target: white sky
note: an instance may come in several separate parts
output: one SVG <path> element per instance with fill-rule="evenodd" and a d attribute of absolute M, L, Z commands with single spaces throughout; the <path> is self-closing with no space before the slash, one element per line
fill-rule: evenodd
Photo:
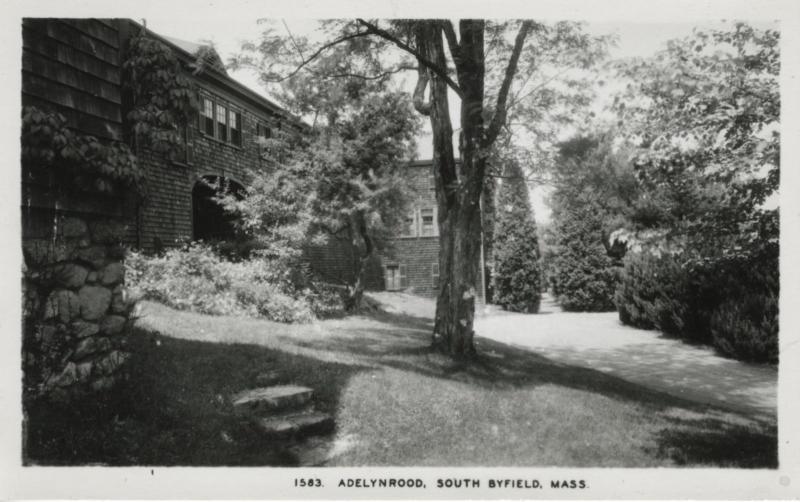
<path fill-rule="evenodd" d="M 145 19 L 149 28 L 160 34 L 194 42 L 211 41 L 224 61 L 238 52 L 242 42 L 258 40 L 262 29 L 255 20 L 262 15 L 232 9 L 217 11 L 214 17 L 199 16 L 191 19 L 177 18 L 169 13 L 150 13 Z M 719 17 L 697 21 L 653 22 L 611 21 L 587 22 L 586 30 L 593 35 L 604 35 L 613 34 L 617 36 L 617 45 L 611 49 L 610 58 L 646 57 L 665 47 L 665 41 L 690 35 L 694 28 L 717 28 L 725 24 L 721 19 L 725 14 L 721 12 Z M 546 222 L 550 220 L 550 210 L 546 203 L 547 187 L 534 187 L 531 191 L 531 199 L 537 221 Z M 316 25 L 312 19 L 283 18 L 293 34 L 309 33 Z M 256 91 L 265 94 L 255 74 L 246 70 L 229 73 L 234 78 Z M 431 158 L 431 147 L 428 136 L 421 137 L 418 158 Z M 458 124 L 458 107 L 454 95 L 450 100 L 454 126 Z M 262 16 L 268 17 L 266 10 Z"/>

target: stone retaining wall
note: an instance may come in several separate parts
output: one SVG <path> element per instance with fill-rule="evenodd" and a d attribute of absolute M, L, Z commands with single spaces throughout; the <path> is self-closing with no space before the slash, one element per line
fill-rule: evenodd
<path fill-rule="evenodd" d="M 68 399 L 79 395 L 111 388 L 121 375 L 120 369 L 130 354 L 126 347 L 126 334 L 132 308 L 124 287 L 124 249 L 121 244 L 126 231 L 125 225 L 114 219 L 95 215 L 58 214 L 52 211 L 37 211 L 23 216 L 23 361 L 25 368 L 25 389 L 28 396 L 49 395 L 56 398 Z"/>

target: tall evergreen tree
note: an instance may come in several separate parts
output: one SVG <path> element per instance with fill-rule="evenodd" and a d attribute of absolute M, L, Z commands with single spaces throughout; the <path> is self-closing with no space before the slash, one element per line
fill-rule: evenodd
<path fill-rule="evenodd" d="M 508 311 L 534 313 L 538 312 L 540 304 L 542 280 L 539 256 L 539 248 L 535 221 L 529 198 L 528 190 L 522 169 L 518 163 L 514 162 L 507 165 L 500 190 L 496 212 L 494 251 L 495 270 L 494 275 L 494 301 Z"/>

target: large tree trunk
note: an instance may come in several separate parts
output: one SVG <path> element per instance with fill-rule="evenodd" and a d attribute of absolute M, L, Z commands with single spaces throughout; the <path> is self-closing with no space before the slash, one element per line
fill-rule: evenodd
<path fill-rule="evenodd" d="M 416 32 L 419 67 L 419 80 L 414 93 L 414 104 L 420 112 L 430 117 L 433 136 L 433 167 L 435 175 L 440 237 L 439 265 L 440 271 L 440 291 L 437 301 L 433 339 L 433 345 L 458 358 L 475 353 L 473 322 L 479 283 L 482 225 L 480 203 L 486 171 L 488 152 L 505 121 L 507 97 L 524 42 L 531 25 L 529 21 L 522 22 L 503 82 L 498 93 L 496 109 L 488 126 L 484 123 L 485 43 L 484 45 L 484 20 L 463 20 L 459 22 L 460 42 L 448 21 L 430 20 L 418 22 Z M 457 170 L 452 145 L 452 132 L 448 103 L 448 86 L 455 86 L 449 77 L 443 37 L 447 38 L 458 77 L 458 92 L 461 99 L 461 134 L 459 147 L 461 162 Z M 424 90 L 429 84 L 430 102 L 424 103 Z"/>
<path fill-rule="evenodd" d="M 348 289 L 348 294 L 345 300 L 345 310 L 351 312 L 360 308 L 365 288 L 367 267 L 374 252 L 374 245 L 369 233 L 363 213 L 357 212 L 351 219 L 351 229 L 355 228 L 355 232 L 359 237 L 363 243 L 363 250 L 355 260 L 355 269 L 354 282 Z M 357 251 L 360 247 L 353 237 L 353 246 Z"/>
<path fill-rule="evenodd" d="M 431 71 L 427 77 L 430 81 L 430 105 L 426 111 L 430 118 L 433 134 L 433 163 L 437 188 L 438 221 L 440 229 L 439 263 L 440 267 L 440 292 L 438 297 L 433 338 L 433 345 L 454 356 L 463 356 L 475 353 L 473 323 L 478 287 L 481 227 L 479 196 L 481 192 L 485 159 L 480 149 L 483 126 L 483 24 L 479 21 L 462 26 L 462 59 L 464 74 L 459 73 L 460 84 L 464 92 L 461 109 L 462 119 L 462 132 L 460 145 L 461 165 L 457 169 L 452 143 L 452 129 L 447 98 L 447 82 Z M 441 24 L 430 22 L 423 25 L 418 32 L 420 45 L 429 60 L 442 67 L 446 66 Z"/>

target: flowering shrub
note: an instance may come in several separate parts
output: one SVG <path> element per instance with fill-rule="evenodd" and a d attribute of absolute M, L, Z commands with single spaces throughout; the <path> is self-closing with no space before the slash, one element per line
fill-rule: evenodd
<path fill-rule="evenodd" d="M 342 308 L 340 298 L 323 292 L 316 292 L 310 280 L 305 284 L 298 284 L 297 277 L 303 275 L 285 264 L 273 262 L 259 257 L 237 262 L 230 262 L 219 257 L 209 246 L 199 243 L 191 243 L 184 248 L 167 250 L 162 256 L 148 256 L 135 252 L 130 252 L 126 260 L 127 270 L 126 282 L 131 292 L 135 297 L 155 300 L 175 308 L 213 315 L 227 315 L 257 317 L 280 322 L 308 322 L 319 316 L 328 315 Z"/>

